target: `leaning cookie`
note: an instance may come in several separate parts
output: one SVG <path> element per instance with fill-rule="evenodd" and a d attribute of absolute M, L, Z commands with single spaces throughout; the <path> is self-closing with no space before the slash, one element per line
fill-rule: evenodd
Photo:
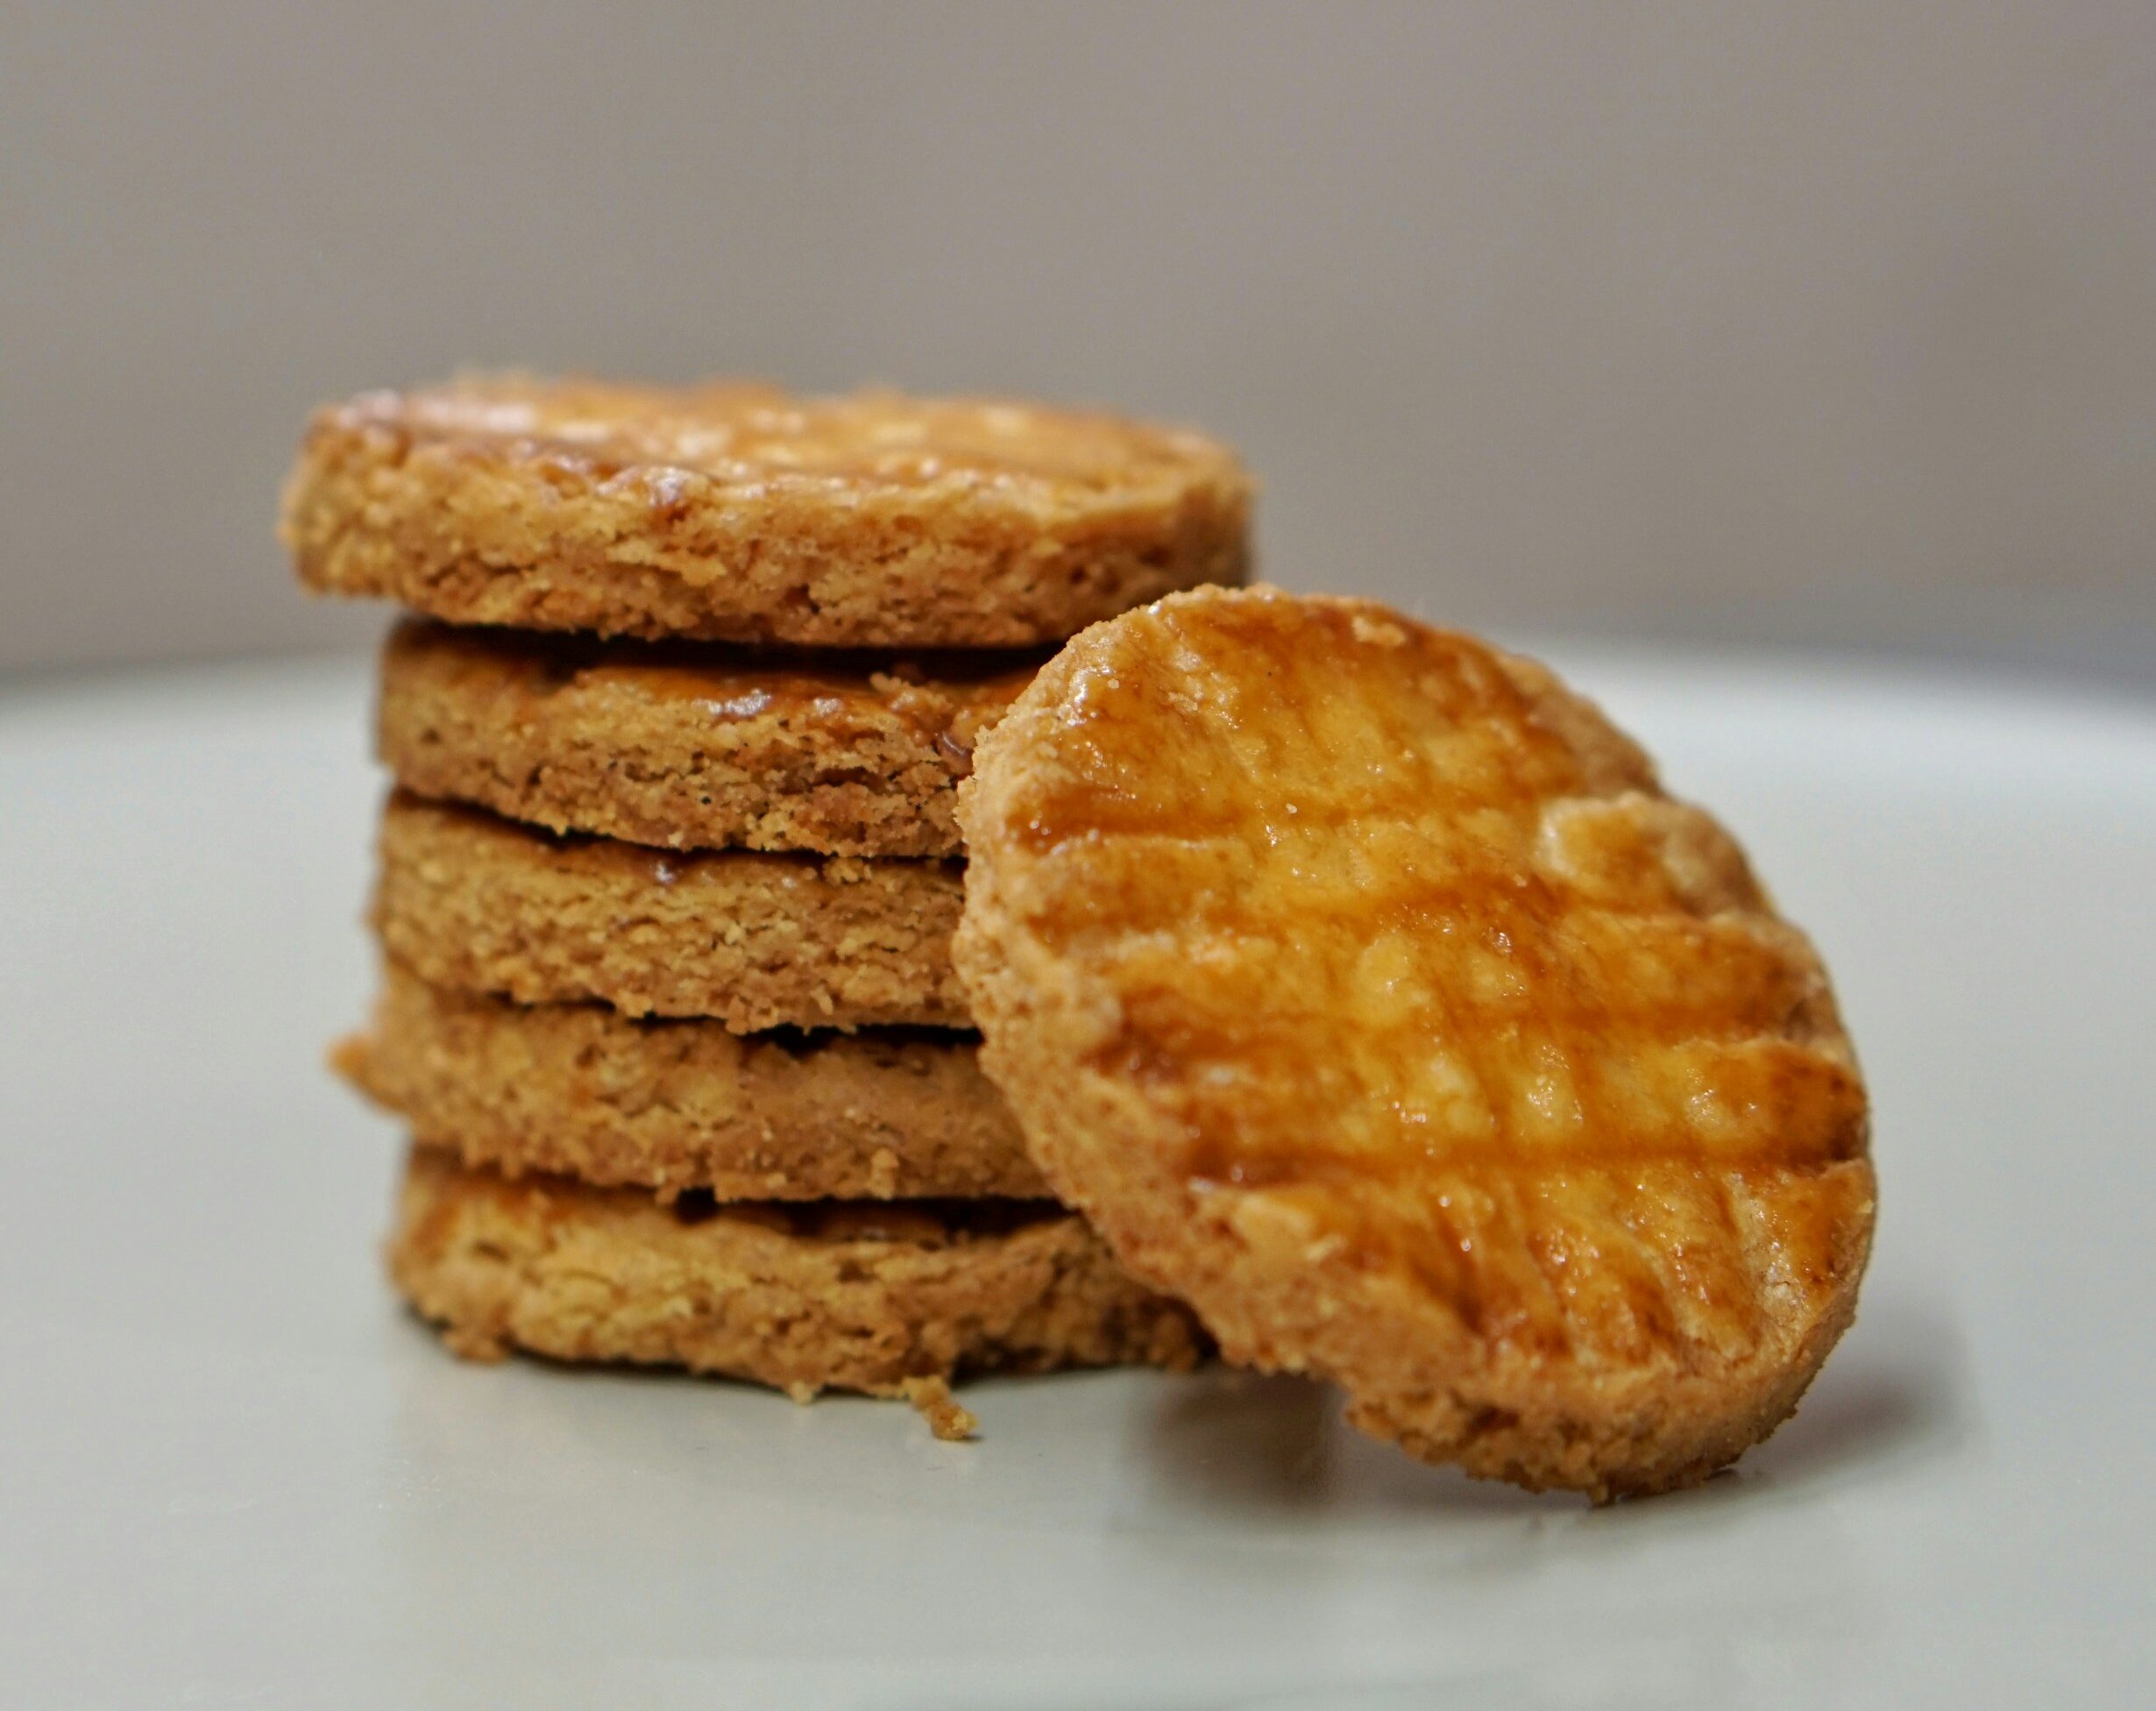
<path fill-rule="evenodd" d="M 557 831 L 595 833 L 657 847 L 803 851 L 876 857 L 949 857 L 961 853 L 954 806 L 976 740 L 1032 678 L 1038 655 L 790 655 L 706 645 L 678 646 L 465 628 L 408 621 L 394 630 L 384 651 L 377 731 L 379 756 L 402 785 L 422 796 L 467 802 Z"/>
<path fill-rule="evenodd" d="M 1475 1473 L 1610 1496 L 1691 1484 L 1732 1459 L 1784 1419 L 1853 1316 L 1875 1218 L 1866 1097 L 1822 967 L 1806 940 L 1775 915 L 1734 842 L 1706 814 L 1666 798 L 1642 752 L 1544 670 L 1371 605 L 1257 592 L 1179 596 L 1095 628 L 1064 650 L 981 745 L 960 812 L 971 851 L 956 960 L 986 1040 L 983 1064 L 1016 1108 L 1031 1154 L 1059 1197 L 1085 1212 L 1131 1272 L 1192 1303 L 1235 1361 L 1337 1378 L 1364 1429 Z"/>
<path fill-rule="evenodd" d="M 1250 483 L 1232 455 L 1206 438 L 1105 415 L 987 401 L 919 401 L 886 393 L 803 400 L 766 387 L 719 383 L 674 390 L 493 375 L 415 391 L 366 394 L 316 415 L 286 489 L 281 531 L 303 582 L 320 591 L 387 598 L 451 622 L 827 646 L 1011 646 L 1059 640 L 1096 620 L 1178 587 L 1243 579 Z"/>
<path fill-rule="evenodd" d="M 1081 1220 L 1048 1204 L 1003 1202 L 910 1206 L 716 1206 L 702 1201 L 662 1205 L 648 1196 L 546 1177 L 512 1182 L 418 1149 L 409 1159 L 388 1257 L 397 1288 L 463 1356 L 493 1360 L 516 1349 L 565 1360 L 668 1366 L 754 1381 L 806 1400 L 826 1388 L 899 1396 L 935 1378 L 1129 1363 L 1187 1368 L 1202 1354 L 1204 1339 L 1186 1311 L 1124 1275 Z"/>
<path fill-rule="evenodd" d="M 398 794 L 384 808 L 372 919 L 388 955 L 434 984 L 506 995 L 525 1004 L 601 1000 L 628 1014 L 713 1018 L 734 1031 L 873 1025 L 970 1026 L 948 953 L 963 894 L 958 864 L 727 851 L 663 852 L 609 839 L 561 838 L 483 813 Z"/>
<path fill-rule="evenodd" d="M 792 1031 L 741 1037 L 708 1020 L 633 1020 L 599 1005 L 523 1005 L 432 985 L 391 962 L 369 1028 L 336 1048 L 335 1067 L 372 1099 L 407 1119 L 419 1141 L 510 1173 L 560 1173 L 599 1184 L 634 1184 L 667 1196 L 702 1189 L 726 1200 L 1045 1196 L 1004 1098 L 980 1072 L 973 1035 L 931 1030 Z"/>

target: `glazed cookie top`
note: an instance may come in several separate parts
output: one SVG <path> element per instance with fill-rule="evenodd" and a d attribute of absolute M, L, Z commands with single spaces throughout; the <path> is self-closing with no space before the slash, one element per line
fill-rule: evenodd
<path fill-rule="evenodd" d="M 1103 415 L 985 401 L 923 401 L 881 392 L 802 400 L 767 387 L 720 382 L 676 390 L 496 375 L 408 392 L 374 392 L 321 411 L 312 422 L 285 495 L 282 532 L 303 581 L 322 591 L 387 597 L 454 621 L 835 646 L 1005 646 L 1059 640 L 1094 621 L 1176 588 L 1243 579 L 1251 484 L 1231 453 L 1207 438 Z"/>
<path fill-rule="evenodd" d="M 987 1041 L 982 1062 L 1014 1105 L 1035 1159 L 1058 1195 L 1086 1211 L 1132 1270 L 1190 1301 L 1236 1359 L 1339 1378 L 1364 1427 L 1475 1472 L 1608 1495 L 1693 1481 L 1783 1418 L 1850 1316 L 1874 1218 L 1866 1097 L 1821 966 L 1805 937 L 1775 916 L 1734 841 L 1704 813 L 1666 798 L 1642 751 L 1542 668 L 1368 604 L 1254 591 L 1179 595 L 1089 631 L 1051 663 L 980 746 L 960 810 L 971 855 L 957 962 Z"/>

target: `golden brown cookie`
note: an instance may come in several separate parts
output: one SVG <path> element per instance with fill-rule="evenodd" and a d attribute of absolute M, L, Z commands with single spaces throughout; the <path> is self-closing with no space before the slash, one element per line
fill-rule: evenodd
<path fill-rule="evenodd" d="M 633 1021 L 601 1005 L 524 1005 L 433 986 L 391 963 L 369 1030 L 337 1048 L 336 1066 L 363 1091 L 409 1122 L 419 1141 L 509 1172 L 557 1172 L 601 1184 L 635 1184 L 669 1194 L 699 1188 L 727 1200 L 946 1196 L 1042 1197 L 1046 1190 L 1024 1153 L 1006 1103 L 980 1073 L 973 1035 L 911 1030 L 735 1035 L 711 1020 Z"/>
<path fill-rule="evenodd" d="M 373 920 L 389 955 L 434 984 L 503 994 L 523 1003 L 604 1001 L 630 1015 L 702 1016 L 743 1033 L 777 1027 L 897 1024 L 970 1026 L 948 953 L 962 898 L 959 864 L 726 851 L 663 852 L 613 840 L 557 837 L 476 810 L 432 803 L 400 792 L 384 806 Z"/>
<path fill-rule="evenodd" d="M 382 663 L 378 738 L 380 756 L 403 785 L 425 796 L 466 801 L 557 830 L 596 833 L 655 846 L 798 850 L 880 857 L 943 857 L 961 853 L 954 803 L 979 731 L 996 719 L 1031 678 L 1039 656 L 787 656 L 706 644 L 668 645 L 473 630 L 408 621 L 392 633 Z"/>
<path fill-rule="evenodd" d="M 799 400 L 766 387 L 718 383 L 673 390 L 502 375 L 407 392 L 371 392 L 316 415 L 285 492 L 282 533 L 303 582 L 320 591 L 385 597 L 450 621 L 628 635 L 842 646 L 1011 646 L 1059 640 L 1088 623 L 1177 587 L 1243 579 L 1251 484 L 1230 452 L 1206 438 L 1100 415 L 984 401 L 919 401 L 886 393 Z"/>
<path fill-rule="evenodd" d="M 826 1387 L 938 1402 L 939 1388 L 923 1381 L 971 1374 L 1131 1363 L 1188 1368 L 1201 1355 L 1203 1339 L 1185 1310 L 1145 1290 L 1122 1273 L 1080 1219 L 1049 1205 L 1005 1202 L 917 1205 L 721 1206 L 686 1198 L 664 1207 L 647 1195 L 543 1177 L 514 1182 L 416 1149 L 408 1162 L 388 1260 L 397 1286 L 422 1315 L 441 1325 L 451 1348 L 468 1358 L 499 1359 L 514 1347 L 569 1361 L 657 1364 L 755 1381 L 806 1400 Z"/>
<path fill-rule="evenodd" d="M 983 1055 L 1057 1196 L 1084 1211 L 1132 1272 L 1193 1303 L 1231 1360 L 1337 1378 L 1364 1429 L 1477 1473 L 1607 1496 L 1696 1482 L 1773 1430 L 1851 1319 L 1875 1218 L 1865 1094 L 1822 967 L 1804 936 L 1774 915 L 1734 843 L 1706 814 L 1664 797 L 1642 753 L 1542 668 L 1364 603 L 1254 592 L 1178 596 L 1088 632 L 1054 661 L 982 746 L 960 813 L 972 853 L 956 959 L 988 1040 Z"/>

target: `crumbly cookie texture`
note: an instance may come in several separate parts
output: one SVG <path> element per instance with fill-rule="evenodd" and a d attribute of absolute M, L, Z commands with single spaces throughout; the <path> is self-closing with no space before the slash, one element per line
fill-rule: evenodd
<path fill-rule="evenodd" d="M 388 955 L 434 984 L 502 994 L 526 1004 L 601 1000 L 628 1014 L 713 1018 L 734 1031 L 889 1024 L 970 1026 L 948 953 L 963 894 L 959 864 L 727 851 L 663 852 L 609 839 L 560 838 L 477 811 L 398 794 L 384 807 L 373 922 Z"/>
<path fill-rule="evenodd" d="M 906 1401 L 926 1419 L 936 1438 L 949 1442 L 967 1441 L 977 1433 L 978 1417 L 954 1399 L 947 1379 L 938 1376 L 907 1380 L 902 1390 Z"/>
<path fill-rule="evenodd" d="M 1186 1310 L 1145 1289 L 1120 1271 L 1082 1221 L 1055 1208 L 1001 1203 L 922 1207 L 661 1205 L 649 1196 L 546 1177 L 514 1182 L 416 1149 L 408 1162 L 387 1260 L 397 1287 L 459 1355 L 487 1360 L 518 1348 L 563 1360 L 670 1366 L 762 1382 L 805 1402 L 826 1387 L 916 1400 L 940 1437 L 968 1434 L 973 1417 L 949 1398 L 947 1380 L 964 1374 L 1129 1363 L 1188 1368 L 1202 1353 L 1203 1339 Z"/>
<path fill-rule="evenodd" d="M 876 857 L 951 857 L 961 852 L 954 806 L 976 740 L 1031 679 L 1039 657 L 784 655 L 711 645 L 667 645 L 468 629 L 408 620 L 392 632 L 382 662 L 377 739 L 380 757 L 401 783 L 420 794 L 468 802 L 553 829 L 604 834 L 656 847 L 797 850 Z"/>
<path fill-rule="evenodd" d="M 627 635 L 848 646 L 1008 646 L 1048 642 L 1177 587 L 1243 579 L 1251 484 L 1231 453 L 1207 438 L 1102 415 L 986 401 L 921 401 L 883 392 L 818 400 L 724 382 L 675 390 L 493 375 L 407 392 L 371 392 L 316 415 L 285 492 L 281 531 L 303 582 L 318 591 L 384 597 L 451 621 Z"/>
<path fill-rule="evenodd" d="M 1477 1473 L 1607 1497 L 1691 1484 L 1732 1459 L 1784 1419 L 1853 1315 L 1875 1218 L 1866 1096 L 1823 969 L 1805 937 L 1774 915 L 1735 844 L 1707 815 L 1664 796 L 1644 755 L 1543 669 L 1371 605 L 1257 591 L 1178 596 L 1091 630 L 1058 657 L 982 745 L 960 810 L 971 855 L 956 959 L 986 1037 L 985 1066 L 1017 1108 L 1032 1154 L 1060 1197 L 1085 1212 L 1132 1272 L 1191 1303 L 1236 1361 L 1337 1378 L 1364 1429 Z"/>
<path fill-rule="evenodd" d="M 669 1196 L 700 1189 L 726 1200 L 1046 1196 L 1004 1099 L 980 1072 L 973 1035 L 916 1030 L 735 1034 L 709 1020 L 635 1021 L 601 1005 L 521 1005 L 432 985 L 392 962 L 369 1029 L 337 1047 L 332 1061 L 361 1091 L 408 1120 L 419 1141 L 510 1173 L 555 1172 L 600 1184 L 635 1184 Z"/>

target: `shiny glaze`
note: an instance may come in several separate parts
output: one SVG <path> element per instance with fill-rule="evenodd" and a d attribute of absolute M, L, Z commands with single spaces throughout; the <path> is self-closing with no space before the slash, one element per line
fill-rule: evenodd
<path fill-rule="evenodd" d="M 1810 948 L 1770 914 L 1734 846 L 1708 820 L 1662 798 L 1646 759 L 1535 673 L 1474 643 L 1358 606 L 1258 598 L 1168 605 L 1117 623 L 1114 645 L 1075 649 L 1052 755 L 1004 807 L 1004 828 L 1040 862 L 1029 926 L 1111 992 L 1120 1024 L 1098 1041 L 1092 1062 L 1174 1116 L 1191 1193 L 1262 1200 L 1273 1227 L 1298 1231 L 1313 1254 L 1436 1296 L 1480 1334 L 1599 1361 L 1740 1355 L 1762 1333 L 1763 1288 L 1812 1289 L 1839 1263 L 1853 1220 L 1869 1217 L 1869 1172 L 1833 1169 L 1866 1147 L 1866 1098 Z"/>
<path fill-rule="evenodd" d="M 328 414 L 337 428 L 392 432 L 414 444 L 443 444 L 464 456 L 507 455 L 540 461 L 641 498 L 656 511 L 681 507 L 699 492 L 748 493 L 793 486 L 845 487 L 859 491 L 994 487 L 1025 493 L 1060 488 L 1108 492 L 1235 466 L 1225 451 L 1200 436 L 1155 428 L 1103 414 L 1050 409 L 991 400 L 918 400 L 876 390 L 833 398 L 796 398 L 764 385 L 722 382 L 670 389 L 496 374 L 410 392 L 366 394 Z"/>

